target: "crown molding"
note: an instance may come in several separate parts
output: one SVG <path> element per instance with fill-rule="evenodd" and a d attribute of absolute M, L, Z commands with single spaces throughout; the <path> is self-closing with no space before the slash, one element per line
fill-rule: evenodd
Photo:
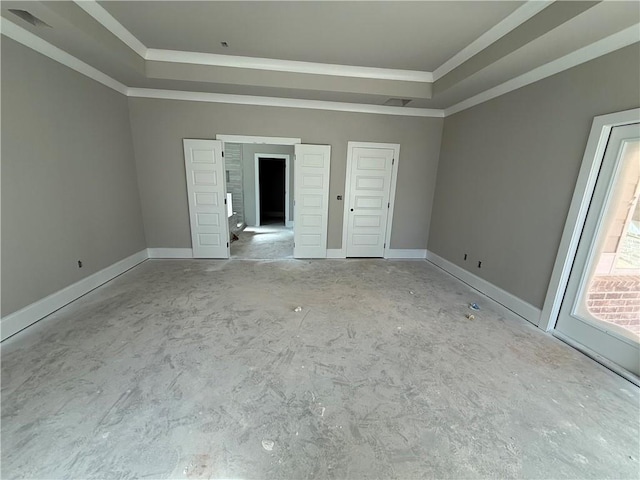
<path fill-rule="evenodd" d="M 428 83 L 433 82 L 433 76 L 431 72 L 344 65 L 284 60 L 265 58 L 182 51 L 153 49 L 147 49 L 146 59 L 152 61 L 181 63 L 228 67 L 319 75 L 324 75 L 370 79 L 402 81 Z"/>
<path fill-rule="evenodd" d="M 138 88 L 130 88 L 86 63 L 58 48 L 30 32 L 2 17 L 0 25 L 0 33 L 22 44 L 27 47 L 52 59 L 126 96 L 136 97 L 220 103 L 293 108 L 300 108 L 361 113 L 423 117 L 444 117 L 444 111 L 442 110 L 348 103 L 269 97 L 179 91 Z"/>
<path fill-rule="evenodd" d="M 74 0 L 76 4 L 145 60 L 240 68 L 296 73 L 337 76 L 370 79 L 433 83 L 433 74 L 429 72 L 409 70 L 343 65 L 284 60 L 243 56 L 239 56 L 148 48 L 105 9 L 94 0 Z"/>
<path fill-rule="evenodd" d="M 148 48 L 95 0 L 73 0 L 76 4 L 145 60 L 240 68 L 308 74 L 428 83 L 432 83 L 469 59 L 541 11 L 556 0 L 530 0 L 439 67 L 433 72 L 318 63 L 243 56 L 239 56 Z"/>
<path fill-rule="evenodd" d="M 36 35 L 6 19 L 2 16 L 0 19 L 0 33 L 31 49 L 56 61 L 118 92 L 126 95 L 127 90 L 127 86 L 114 79 L 88 64 L 40 38 Z"/>
<path fill-rule="evenodd" d="M 433 81 L 438 80 L 498 40 L 503 37 L 553 3 L 556 0 L 530 0 L 523 5 L 452 57 L 444 63 L 433 72 Z"/>
<path fill-rule="evenodd" d="M 394 107 L 379 105 L 348 103 L 311 100 L 255 96 L 181 91 L 138 88 L 129 88 L 127 95 L 131 97 L 160 99 L 216 103 L 293 108 L 375 114 L 418 117 L 433 117 L 440 118 L 444 117 L 444 110 L 418 108 Z"/>
<path fill-rule="evenodd" d="M 636 24 L 619 32 L 530 71 L 506 82 L 462 101 L 445 109 L 432 109 L 388 106 L 270 97 L 162 90 L 129 87 L 8 20 L 2 16 L 0 20 L 0 33 L 35 51 L 40 53 L 124 95 L 134 97 L 249 105 L 295 108 L 402 116 L 442 118 L 459 112 L 540 80 L 619 49 L 640 41 L 640 24 Z"/>
<path fill-rule="evenodd" d="M 640 41 L 640 23 L 639 23 L 607 37 L 534 69 L 528 72 L 478 94 L 445 109 L 445 117 L 467 109 L 525 86 L 589 61 Z"/>
<path fill-rule="evenodd" d="M 109 31 L 118 38 L 141 57 L 145 59 L 147 52 L 147 47 L 139 40 L 106 10 L 94 0 L 73 0 L 76 4 Z"/>

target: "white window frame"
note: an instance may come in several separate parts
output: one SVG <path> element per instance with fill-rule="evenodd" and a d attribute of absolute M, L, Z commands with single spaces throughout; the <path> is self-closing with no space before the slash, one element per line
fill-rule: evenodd
<path fill-rule="evenodd" d="M 598 116 L 594 118 L 571 202 L 546 295 L 538 326 L 545 331 L 550 331 L 555 328 L 582 232 L 585 222 L 608 141 L 611 131 L 615 127 L 640 122 L 640 108 Z"/>

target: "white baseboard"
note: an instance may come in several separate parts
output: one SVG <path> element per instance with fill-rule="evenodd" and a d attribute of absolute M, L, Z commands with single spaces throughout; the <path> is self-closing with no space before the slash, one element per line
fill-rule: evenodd
<path fill-rule="evenodd" d="M 83 279 L 25 307 L 18 311 L 8 315 L 0 320 L 0 339 L 4 340 L 91 291 L 139 264 L 147 259 L 147 250 L 145 249 L 113 264 Z"/>
<path fill-rule="evenodd" d="M 526 320 L 537 326 L 540 320 L 541 310 L 525 301 L 462 268 L 430 251 L 426 251 L 426 259 L 453 276 L 457 278 Z"/>
<path fill-rule="evenodd" d="M 193 253 L 191 248 L 147 248 L 148 259 L 187 259 L 193 258 Z"/>
<path fill-rule="evenodd" d="M 389 259 L 425 259 L 426 257 L 427 251 L 423 249 L 388 249 L 384 258 Z M 327 249 L 327 253 L 326 258 L 335 259 L 346 259 L 346 251 L 343 249 Z"/>
<path fill-rule="evenodd" d="M 385 258 L 390 259 L 425 259 L 427 255 L 427 249 L 389 249 L 386 253 Z"/>

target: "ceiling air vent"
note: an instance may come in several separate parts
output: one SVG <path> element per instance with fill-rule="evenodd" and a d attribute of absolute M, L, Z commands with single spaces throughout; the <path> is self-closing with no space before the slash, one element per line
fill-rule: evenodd
<path fill-rule="evenodd" d="M 383 104 L 387 106 L 403 107 L 407 105 L 407 104 L 411 102 L 411 99 L 390 98 Z"/>
<path fill-rule="evenodd" d="M 51 28 L 52 27 L 45 22 L 36 17 L 29 12 L 25 10 L 15 9 L 9 9 L 9 13 L 10 12 L 19 17 L 23 20 L 34 26 L 39 27 L 47 27 Z"/>

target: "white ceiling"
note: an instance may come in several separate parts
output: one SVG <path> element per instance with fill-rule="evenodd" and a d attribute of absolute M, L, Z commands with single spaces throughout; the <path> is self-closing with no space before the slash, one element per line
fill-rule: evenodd
<path fill-rule="evenodd" d="M 423 1 L 319 1 L 248 2 L 182 1 L 1 1 L 2 34 L 32 47 L 43 41 L 38 50 L 68 65 L 86 65 L 78 70 L 96 69 L 107 77 L 106 84 L 124 92 L 135 89 L 149 89 L 228 95 L 293 99 L 383 106 L 391 99 L 410 99 L 406 108 L 378 107 L 390 114 L 432 114 L 424 109 L 453 111 L 487 99 L 630 44 L 640 48 L 640 1 L 627 1 Z M 10 13 L 9 9 L 25 9 L 52 27 L 36 27 Z M 57 48 L 73 56 L 62 61 L 63 54 Z M 222 48 L 221 41 L 229 42 L 229 48 Z M 246 97 L 237 101 L 252 103 Z"/>
<path fill-rule="evenodd" d="M 102 1 L 98 2 L 148 48 L 189 51 L 312 62 L 412 70 L 432 71 L 522 5 L 521 1 L 483 1 L 461 2 L 456 1 L 402 2 L 238 2 Z M 230 43 L 227 49 L 219 44 L 223 41 Z"/>

